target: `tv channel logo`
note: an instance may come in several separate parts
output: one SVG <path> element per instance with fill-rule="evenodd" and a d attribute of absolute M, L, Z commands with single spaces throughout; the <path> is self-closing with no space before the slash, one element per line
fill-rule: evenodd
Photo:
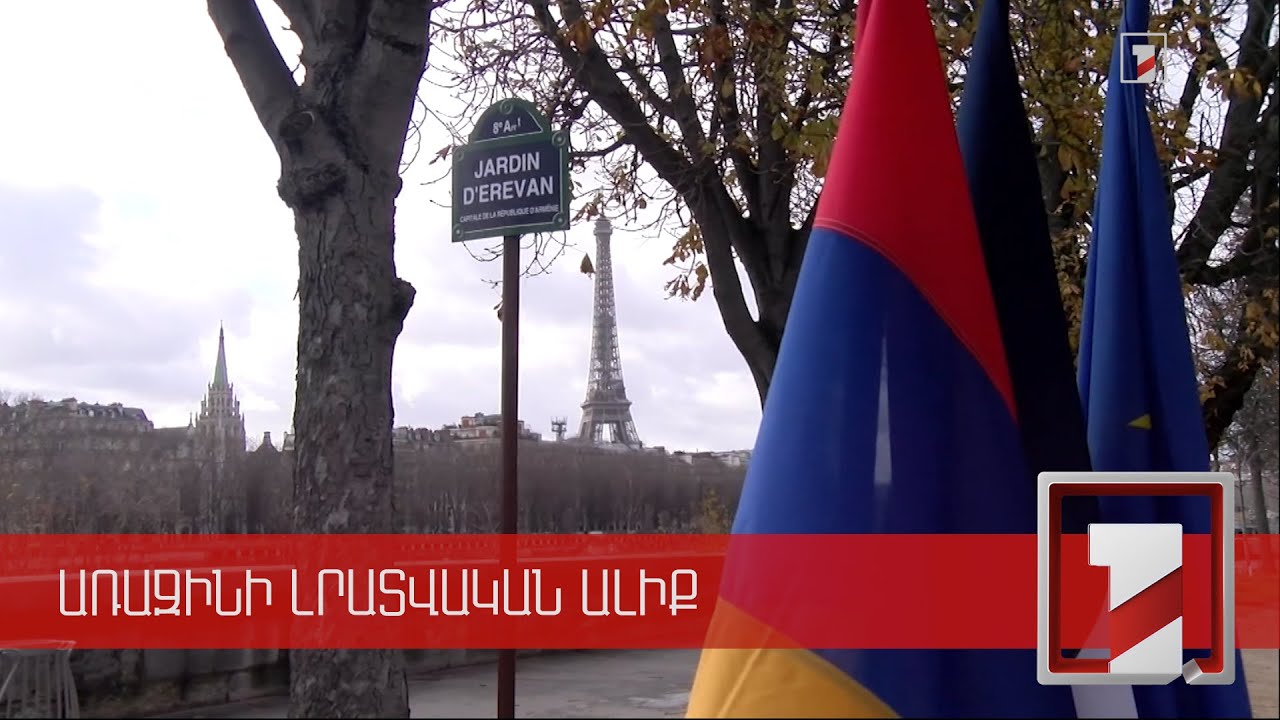
<path fill-rule="evenodd" d="M 1041 685 L 1165 685 L 1181 676 L 1191 685 L 1230 685 L 1235 679 L 1234 582 L 1234 478 L 1228 473 L 1086 473 L 1041 473 L 1039 480 L 1038 537 L 1038 616 L 1037 670 Z M 1209 575 L 1206 593 L 1211 648 L 1209 656 L 1184 662 L 1183 527 L 1175 523 L 1092 523 L 1087 528 L 1087 565 L 1108 569 L 1106 607 L 1084 608 L 1067 606 L 1081 597 L 1070 582 L 1064 582 L 1063 501 L 1072 497 L 1206 498 L 1209 511 Z M 1083 646 L 1064 639 L 1063 618 L 1068 613 L 1093 625 Z M 1068 658 L 1063 651 L 1080 650 Z"/>
<path fill-rule="evenodd" d="M 1151 84 L 1155 81 L 1159 54 L 1167 50 L 1167 33 L 1121 33 L 1120 38 L 1121 50 L 1123 54 L 1121 61 L 1121 83 L 1130 84 Z M 1130 59 L 1134 60 L 1131 66 Z"/>

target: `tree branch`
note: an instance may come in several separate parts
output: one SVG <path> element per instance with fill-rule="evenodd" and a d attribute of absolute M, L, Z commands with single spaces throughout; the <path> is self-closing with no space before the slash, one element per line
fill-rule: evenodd
<path fill-rule="evenodd" d="M 827 39 L 827 48 L 826 52 L 810 51 L 814 58 L 822 62 L 821 78 L 823 85 L 832 82 L 840 61 L 838 56 L 849 52 L 848 42 L 851 38 L 849 30 L 838 21 L 839 17 L 854 12 L 856 0 L 839 0 L 839 4 L 833 9 L 836 20 Z M 801 92 L 795 104 L 798 111 L 796 122 L 793 126 L 796 131 L 800 130 L 803 122 L 809 115 L 809 111 L 814 98 L 814 93 L 808 83 Z"/>
<path fill-rule="evenodd" d="M 293 107 L 298 88 L 253 0 L 208 0 L 208 12 L 238 75 L 254 110 L 273 144 L 280 147 L 280 124 Z"/>
<path fill-rule="evenodd" d="M 783 108 L 784 98 L 776 97 L 775 84 L 770 78 L 770 65 L 777 53 L 773 32 L 780 32 L 785 39 L 790 36 L 791 23 L 795 21 L 793 0 L 781 0 L 779 7 L 773 7 L 770 0 L 750 0 L 751 14 L 748 27 L 747 53 L 757 94 L 755 124 L 758 165 L 757 181 L 761 212 L 751 218 L 762 228 L 769 227 L 776 209 L 778 192 L 776 185 L 778 167 L 788 156 L 781 139 L 773 136 L 773 125 Z M 777 18 L 785 15 L 787 24 L 783 30 L 775 27 L 779 22 Z M 759 37 L 751 38 L 752 25 Z M 748 262 L 748 270 L 754 270 Z M 785 59 L 785 43 L 783 53 Z"/>
<path fill-rule="evenodd" d="M 311 0 L 276 0 L 277 5 L 289 20 L 291 31 L 295 33 L 301 42 L 304 51 L 313 46 L 318 39 L 315 24 Z"/>
<path fill-rule="evenodd" d="M 404 128 L 408 125 L 413 109 L 413 102 L 426 63 L 429 45 L 427 35 L 434 3 L 423 0 L 370 0 L 364 30 L 364 38 L 357 56 L 353 81 L 350 112 L 360 126 L 366 128 L 365 136 L 377 140 L 364 147 L 366 153 L 375 147 L 390 155 L 370 159 L 375 166 L 397 167 L 404 149 Z M 401 142 L 385 142 L 392 136 L 399 136 Z"/>
<path fill-rule="evenodd" d="M 1219 367 L 1211 376 L 1210 383 L 1215 386 L 1213 395 L 1204 402 L 1202 409 L 1209 447 L 1217 447 L 1237 412 L 1241 408 L 1259 370 L 1274 355 L 1275 347 L 1273 343 L 1257 341 L 1252 326 L 1254 321 L 1246 310 L 1242 308 L 1237 329 L 1238 335 Z M 1274 295 L 1268 299 L 1258 286 L 1268 285 L 1266 277 L 1255 276 L 1244 294 L 1245 303 L 1260 302 L 1263 310 L 1260 322 L 1267 327 L 1274 327 L 1278 320 Z"/>
<path fill-rule="evenodd" d="M 669 101 L 659 95 L 648 80 L 645 74 L 635 60 L 625 50 L 621 48 L 618 59 L 621 67 L 636 86 L 645 100 L 661 115 L 666 118 L 675 119 L 675 110 Z"/>
<path fill-rule="evenodd" d="M 570 154 L 571 159 L 576 160 L 580 160 L 592 158 L 604 157 L 629 144 L 627 137 L 625 133 L 620 133 L 618 138 L 607 146 L 593 150 L 572 151 Z"/>
<path fill-rule="evenodd" d="M 1221 73 L 1227 73 L 1230 69 L 1222 55 L 1221 49 L 1206 17 L 1212 12 L 1210 0 L 1201 0 L 1196 10 L 1192 11 L 1193 24 L 1197 31 L 1200 39 L 1199 51 L 1189 70 L 1178 105 L 1183 119 L 1189 122 L 1196 101 L 1200 94 L 1204 71 L 1210 67 Z M 1180 0 L 1175 3 L 1175 7 L 1181 4 Z"/>
<path fill-rule="evenodd" d="M 688 191 L 693 180 L 692 168 L 685 157 L 650 126 L 642 108 L 618 77 L 593 35 L 587 38 L 581 51 L 576 49 L 564 35 L 550 10 L 549 0 L 525 0 L 532 10 L 540 31 L 553 45 L 568 67 L 573 68 L 578 82 L 604 111 L 618 123 L 629 140 L 663 179 L 679 192 Z M 581 4 L 575 0 L 564 0 L 560 5 L 564 22 L 570 26 L 585 19 Z"/>
<path fill-rule="evenodd" d="M 705 138 L 692 92 L 682 69 L 680 54 L 676 45 L 669 20 L 665 13 L 659 12 L 654 15 L 652 26 L 661 69 L 665 79 L 671 103 L 675 113 L 675 120 L 680 128 L 686 150 L 696 166 L 709 158 L 705 148 Z"/>
<path fill-rule="evenodd" d="M 758 88 L 757 107 L 757 141 L 759 145 L 758 181 L 761 213 L 752 219 L 763 231 L 763 263 L 756 252 L 743 258 L 744 264 L 752 275 L 764 274 L 771 282 L 762 283 L 760 277 L 752 277 L 757 287 L 780 282 L 787 271 L 787 244 L 791 238 L 792 223 L 790 202 L 795 183 L 796 160 L 785 145 L 786 133 L 779 137 L 774 136 L 773 125 L 786 108 L 786 97 L 778 95 L 779 84 L 770 81 L 771 66 L 777 62 L 784 62 L 797 15 L 794 0 L 779 0 L 776 10 L 767 5 L 768 0 L 752 0 L 751 5 L 760 17 L 770 17 L 770 24 L 779 26 L 770 30 L 752 54 L 754 78 Z M 781 38 L 781 53 L 776 45 L 775 37 Z"/>
<path fill-rule="evenodd" d="M 713 53 L 712 73 L 713 121 L 718 120 L 723 124 L 725 151 L 737 176 L 737 184 L 743 194 L 748 215 L 756 218 L 762 213 L 757 176 L 758 170 L 749 153 L 750 142 L 744 134 L 737 87 L 738 79 L 735 63 L 735 50 L 729 30 L 729 22 L 724 0 L 711 0 L 711 6 L 713 23 L 704 41 L 709 53 Z"/>
<path fill-rule="evenodd" d="M 1257 121 L 1263 98 L 1248 92 L 1239 92 L 1232 97 L 1226 113 L 1217 164 L 1210 176 L 1203 198 L 1188 226 L 1188 235 L 1176 252 L 1183 273 L 1193 273 L 1206 264 L 1214 248 L 1230 223 L 1232 212 L 1249 184 L 1248 163 L 1251 149 L 1258 138 L 1260 125 Z M 1269 51 L 1265 45 L 1277 0 L 1258 0 L 1250 3 L 1246 27 L 1241 39 L 1237 72 L 1244 71 L 1257 78 L 1274 76 L 1276 71 L 1276 46 Z"/>
<path fill-rule="evenodd" d="M 1171 191 L 1175 193 L 1192 185 L 1199 180 L 1209 175 L 1211 168 L 1206 165 L 1201 166 L 1190 170 L 1185 171 L 1182 176 L 1171 184 Z"/>
<path fill-rule="evenodd" d="M 1275 260 L 1275 247 L 1265 243 L 1267 232 L 1275 227 L 1275 180 L 1280 161 L 1280 98 L 1265 110 L 1257 124 L 1262 136 L 1254 151 L 1254 165 L 1251 215 L 1247 230 L 1238 240 L 1238 246 L 1229 259 L 1217 265 L 1209 265 L 1207 261 L 1185 268 L 1183 278 L 1190 284 L 1219 285 L 1229 280 L 1244 277 L 1258 267 Z M 1250 175 L 1242 171 L 1242 182 L 1248 187 L 1251 183 Z M 1221 225 L 1224 234 L 1233 224 L 1229 220 Z"/>

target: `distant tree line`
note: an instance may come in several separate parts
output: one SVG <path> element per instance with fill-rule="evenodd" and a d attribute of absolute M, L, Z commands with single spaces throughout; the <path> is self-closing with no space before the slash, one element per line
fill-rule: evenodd
<path fill-rule="evenodd" d="M 187 532 L 291 532 L 293 507 L 292 454 L 264 447 L 220 463 L 196 450 L 180 450 L 158 438 L 146 438 L 140 447 L 136 441 L 112 448 L 109 438 L 95 443 L 43 441 L 32 447 L 0 447 L 0 532 L 116 533 Z M 660 452 L 618 453 L 567 444 L 530 442 L 520 445 L 520 530 L 537 533 L 620 532 L 719 532 L 728 530 L 746 470 L 711 458 L 681 458 Z M 396 450 L 394 528 L 405 533 L 495 533 L 499 526 L 500 455 L 498 443 L 433 445 Z"/>

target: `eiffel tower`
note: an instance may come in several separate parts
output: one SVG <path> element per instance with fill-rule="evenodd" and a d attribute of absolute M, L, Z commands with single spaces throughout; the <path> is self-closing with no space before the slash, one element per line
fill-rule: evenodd
<path fill-rule="evenodd" d="M 630 410 L 631 402 L 627 399 L 620 360 L 610 246 L 612 229 L 609 221 L 602 217 L 595 223 L 596 251 L 592 335 L 592 342 L 586 398 L 581 407 L 583 412 L 577 441 L 598 445 L 618 444 L 639 450 L 641 445 Z"/>

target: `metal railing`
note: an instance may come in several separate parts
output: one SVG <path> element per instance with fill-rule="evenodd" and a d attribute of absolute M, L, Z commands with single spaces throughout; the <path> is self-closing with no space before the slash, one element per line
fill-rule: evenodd
<path fill-rule="evenodd" d="M 0 642 L 0 718 L 79 718 L 80 710 L 69 658 L 75 643 L 67 641 L 51 641 Z"/>

